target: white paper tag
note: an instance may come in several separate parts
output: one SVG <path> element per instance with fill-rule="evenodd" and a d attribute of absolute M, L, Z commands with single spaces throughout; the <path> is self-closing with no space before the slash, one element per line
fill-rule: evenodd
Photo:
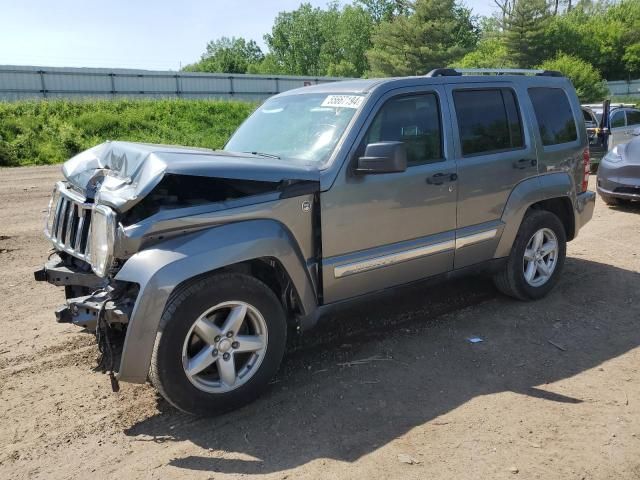
<path fill-rule="evenodd" d="M 365 97 L 356 95 L 328 95 L 321 105 L 323 107 L 351 108 L 355 109 L 359 108 L 363 101 Z"/>

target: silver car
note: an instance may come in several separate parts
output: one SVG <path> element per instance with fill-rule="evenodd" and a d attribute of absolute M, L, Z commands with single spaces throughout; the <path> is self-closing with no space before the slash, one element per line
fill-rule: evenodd
<path fill-rule="evenodd" d="M 597 190 L 603 201 L 609 205 L 617 205 L 634 201 L 640 201 L 640 126 L 632 132 L 634 138 L 628 143 L 615 146 L 602 160 L 598 171 Z"/>

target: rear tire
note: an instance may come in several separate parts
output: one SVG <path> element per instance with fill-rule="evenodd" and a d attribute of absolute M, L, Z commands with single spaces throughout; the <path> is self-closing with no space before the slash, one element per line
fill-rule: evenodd
<path fill-rule="evenodd" d="M 563 226 L 558 217 L 548 211 L 538 210 L 532 210 L 524 217 L 506 264 L 503 269 L 494 275 L 494 282 L 497 288 L 504 294 L 523 301 L 540 299 L 549 293 L 558 280 L 562 270 L 566 254 L 566 234 Z"/>
<path fill-rule="evenodd" d="M 171 295 L 162 317 L 153 352 L 149 376 L 154 386 L 170 404 L 185 412 L 196 415 L 218 415 L 246 404 L 258 397 L 278 370 L 285 350 L 287 327 L 286 317 L 281 303 L 269 287 L 254 277 L 238 274 L 216 274 L 196 280 L 178 289 Z"/>

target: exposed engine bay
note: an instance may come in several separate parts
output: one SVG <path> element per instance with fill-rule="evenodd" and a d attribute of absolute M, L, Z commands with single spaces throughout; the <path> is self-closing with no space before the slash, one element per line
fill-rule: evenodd
<path fill-rule="evenodd" d="M 225 202 L 230 200 L 262 194 L 279 190 L 281 186 L 280 182 L 261 181 L 240 179 L 214 178 L 190 175 L 166 174 L 162 180 L 150 193 L 123 216 L 122 221 L 124 225 L 133 224 L 156 213 L 163 208 L 180 208 L 196 206 L 211 203 Z"/>

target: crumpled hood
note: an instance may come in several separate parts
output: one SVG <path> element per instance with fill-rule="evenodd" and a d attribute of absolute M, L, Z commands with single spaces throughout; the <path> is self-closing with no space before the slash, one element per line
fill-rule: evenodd
<path fill-rule="evenodd" d="M 84 191 L 88 198 L 94 198 L 95 202 L 111 206 L 121 212 L 128 210 L 150 193 L 166 174 L 172 174 L 276 182 L 291 180 L 319 181 L 319 170 L 314 164 L 274 159 L 240 153 L 176 146 L 109 141 L 80 153 L 64 163 L 62 170 L 66 179 L 74 185 Z"/>

